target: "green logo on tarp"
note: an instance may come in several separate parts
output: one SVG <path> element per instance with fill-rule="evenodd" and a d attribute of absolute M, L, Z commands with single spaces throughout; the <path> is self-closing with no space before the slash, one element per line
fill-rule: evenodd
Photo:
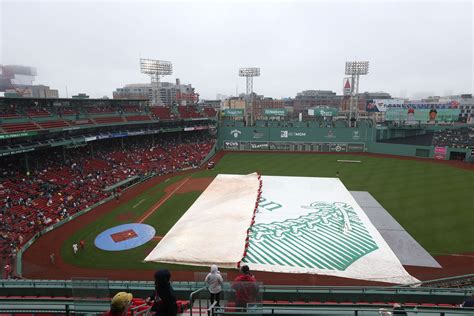
<path fill-rule="evenodd" d="M 306 268 L 317 268 L 325 270 L 336 270 L 343 271 L 358 259 L 377 249 L 377 245 L 351 205 L 341 202 L 330 203 L 324 202 L 315 202 L 301 208 L 313 210 L 306 215 L 293 219 L 288 219 L 281 222 L 274 222 L 267 224 L 257 224 L 252 226 L 247 254 L 243 261 L 247 263 L 276 265 Z"/>

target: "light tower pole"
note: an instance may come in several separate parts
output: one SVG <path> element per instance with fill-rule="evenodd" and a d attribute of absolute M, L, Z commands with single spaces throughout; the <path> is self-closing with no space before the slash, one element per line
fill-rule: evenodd
<path fill-rule="evenodd" d="M 350 126 L 352 126 L 352 121 L 354 121 L 354 128 L 356 125 L 356 121 L 358 117 L 358 103 L 359 81 L 360 75 L 367 75 L 369 70 L 369 61 L 353 61 L 351 62 L 346 62 L 345 67 L 345 74 L 351 76 L 351 84 L 350 101 L 349 112 L 350 110 L 348 121 Z M 355 103 L 355 109 L 354 106 L 354 101 Z"/>
<path fill-rule="evenodd" d="M 260 76 L 260 68 L 256 67 L 246 67 L 244 68 L 240 68 L 239 71 L 239 76 L 242 77 L 246 77 L 246 96 L 247 102 L 250 102 L 251 106 L 251 125 L 253 126 L 254 115 L 253 102 L 253 77 L 257 77 Z"/>
<path fill-rule="evenodd" d="M 146 59 L 140 58 L 140 65 L 141 73 L 147 74 L 151 77 L 152 93 L 152 105 L 158 105 L 158 106 L 162 105 L 160 94 L 160 78 L 167 75 L 171 75 L 173 71 L 172 67 L 172 63 L 169 61 L 165 61 L 150 59 Z"/>

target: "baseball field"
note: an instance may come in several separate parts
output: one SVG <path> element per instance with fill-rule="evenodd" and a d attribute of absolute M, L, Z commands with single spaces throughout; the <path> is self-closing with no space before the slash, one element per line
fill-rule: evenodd
<path fill-rule="evenodd" d="M 47 265 L 47 254 L 56 250 L 60 255 L 58 263 L 76 269 L 111 270 L 148 270 L 166 266 L 162 264 L 144 263 L 143 259 L 193 203 L 217 174 L 247 174 L 257 171 L 264 175 L 333 177 L 337 174 L 349 191 L 369 191 L 411 235 L 433 256 L 474 253 L 474 245 L 472 241 L 472 219 L 474 200 L 472 185 L 474 181 L 474 171 L 457 168 L 450 165 L 412 159 L 389 158 L 372 155 L 252 153 L 224 153 L 213 170 L 201 170 L 168 177 L 160 177 L 126 191 L 118 201 L 112 201 L 40 238 L 25 255 L 25 261 L 37 260 L 39 265 Z M 156 237 L 144 245 L 130 250 L 113 252 L 100 250 L 94 246 L 94 238 L 106 229 L 125 223 L 142 223 L 152 225 L 156 231 Z M 81 240 L 85 241 L 85 249 L 73 254 L 72 244 Z M 167 265 L 173 269 L 182 271 L 203 270 L 195 267 Z M 336 160 L 360 160 L 360 163 L 341 163 Z M 57 241 L 58 245 L 53 245 L 51 241 Z M 31 259 L 36 252 L 37 259 Z M 41 251 L 40 246 L 48 248 Z"/>

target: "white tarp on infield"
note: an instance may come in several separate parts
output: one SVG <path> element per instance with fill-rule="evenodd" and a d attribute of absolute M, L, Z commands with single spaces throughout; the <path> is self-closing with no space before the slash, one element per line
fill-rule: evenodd
<path fill-rule="evenodd" d="M 246 175 L 227 175 L 219 174 L 175 225 L 171 229 L 150 254 L 144 260 L 158 262 L 208 266 L 212 264 L 216 264 L 221 267 L 233 268 L 242 258 L 245 246 L 245 240 L 247 236 L 247 230 L 250 225 L 257 198 L 259 182 L 256 174 Z"/>
<path fill-rule="evenodd" d="M 249 265 L 252 270 L 276 272 L 321 274 L 349 278 L 396 283 L 410 283 L 419 281 L 408 274 L 383 238 L 339 179 L 329 178 L 263 176 L 262 196 L 250 235 L 250 243 L 243 262 Z M 208 266 L 213 263 L 223 267 L 236 267 L 244 251 L 246 232 L 252 217 L 258 190 L 257 175 L 219 175 L 161 241 L 145 260 L 172 263 Z"/>
<path fill-rule="evenodd" d="M 250 237 L 250 244 L 243 262 L 248 264 L 253 270 L 278 272 L 322 274 L 349 278 L 396 283 L 408 283 L 418 281 L 408 274 L 396 256 L 347 189 L 338 178 L 285 177 L 273 176 L 263 176 L 262 196 Z"/>

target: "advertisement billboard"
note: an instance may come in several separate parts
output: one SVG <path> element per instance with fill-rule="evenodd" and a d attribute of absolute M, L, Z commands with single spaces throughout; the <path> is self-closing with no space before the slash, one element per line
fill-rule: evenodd
<path fill-rule="evenodd" d="M 435 159 L 442 160 L 446 160 L 447 156 L 447 147 L 436 146 L 434 150 L 434 154 L 433 158 Z"/>
<path fill-rule="evenodd" d="M 428 122 L 428 121 L 435 122 L 439 121 L 442 122 L 448 122 L 457 121 L 459 117 L 460 111 L 459 109 L 416 109 L 412 108 L 406 109 L 392 108 L 388 108 L 385 113 L 385 121 L 394 121 L 417 122 L 415 121 Z"/>
<path fill-rule="evenodd" d="M 433 102 L 413 101 L 409 101 L 401 99 L 376 99 L 372 100 L 368 100 L 366 103 L 366 111 L 371 112 L 385 112 L 391 109 L 411 109 L 420 110 L 424 109 L 427 110 L 434 109 L 438 110 L 443 109 L 459 109 L 460 103 L 454 100 L 443 102 Z"/>
<path fill-rule="evenodd" d="M 269 109 L 265 109 L 264 111 L 264 115 L 267 116 L 286 116 L 287 112 L 287 109 L 283 108 L 271 108 Z"/>
<path fill-rule="evenodd" d="M 225 109 L 224 112 L 224 116 L 233 117 L 243 117 L 244 115 L 244 110 L 242 109 Z"/>

